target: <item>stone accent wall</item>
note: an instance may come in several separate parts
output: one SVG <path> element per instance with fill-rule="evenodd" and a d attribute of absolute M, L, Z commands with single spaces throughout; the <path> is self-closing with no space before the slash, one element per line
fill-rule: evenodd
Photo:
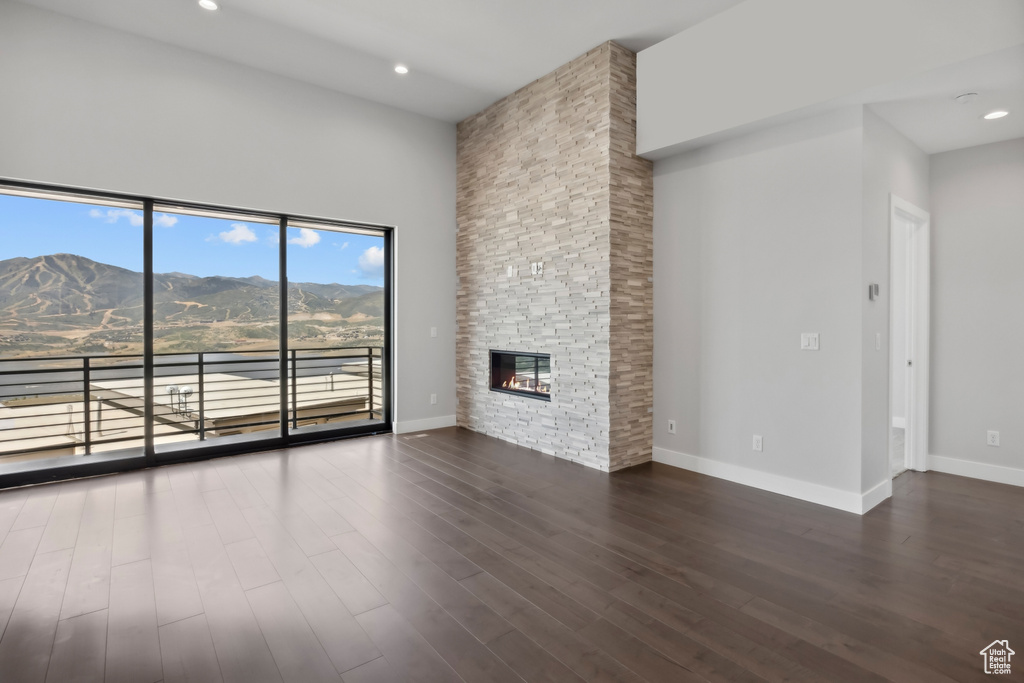
<path fill-rule="evenodd" d="M 653 441 L 653 342 L 654 336 L 653 283 L 653 162 L 636 156 L 636 54 L 613 44 L 610 54 L 610 99 L 611 117 L 610 140 L 610 315 L 610 460 L 612 470 L 651 461 Z"/>
<path fill-rule="evenodd" d="M 613 470 L 650 460 L 653 344 L 653 215 L 652 164 L 635 156 L 635 55 L 614 43 L 606 43 L 458 124 L 457 246 L 457 424 L 600 469 Z M 489 391 L 489 349 L 550 353 L 553 385 L 550 403 Z M 530 263 L 543 262 L 543 275 L 531 275 Z M 507 275 L 509 265 L 518 270 L 512 278 Z"/>

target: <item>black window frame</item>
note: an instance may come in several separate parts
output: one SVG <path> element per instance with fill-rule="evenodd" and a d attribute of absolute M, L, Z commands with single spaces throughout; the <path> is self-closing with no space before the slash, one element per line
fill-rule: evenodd
<path fill-rule="evenodd" d="M 123 449 L 106 454 L 94 454 L 75 462 L 64 462 L 70 455 L 29 461 L 10 471 L 0 471 L 0 489 L 114 473 L 183 462 L 199 461 L 217 457 L 280 449 L 292 446 L 393 432 L 394 363 L 393 350 L 393 262 L 394 226 L 350 221 L 305 214 L 272 212 L 219 205 L 0 178 L 0 193 L 7 188 L 22 193 L 39 193 L 39 198 L 63 198 L 73 202 L 77 197 L 87 202 L 141 203 L 143 214 L 143 316 L 144 446 Z M 184 211 L 229 214 L 233 218 L 258 220 L 264 222 L 276 220 L 280 231 L 279 248 L 279 326 L 280 428 L 277 436 L 239 439 L 223 437 L 196 446 L 157 451 L 154 440 L 153 267 L 153 218 L 155 205 L 161 211 L 179 209 Z M 291 429 L 289 423 L 289 373 L 287 249 L 287 230 L 290 221 L 315 224 L 327 229 L 370 231 L 380 234 L 384 241 L 384 342 L 381 354 L 382 421 L 378 423 L 345 427 L 343 422 L 308 428 Z M 33 468 L 32 463 L 54 463 Z"/>

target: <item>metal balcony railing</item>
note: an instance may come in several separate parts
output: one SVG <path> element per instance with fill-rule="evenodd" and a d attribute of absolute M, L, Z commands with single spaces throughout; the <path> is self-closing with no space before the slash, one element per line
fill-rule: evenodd
<path fill-rule="evenodd" d="M 145 384 L 142 355 L 95 355 L 0 359 L 0 459 L 79 454 L 83 455 L 145 444 Z M 155 444 L 188 441 L 204 441 L 221 436 L 277 429 L 281 423 L 282 395 L 280 356 L 275 352 L 154 354 L 153 383 L 153 428 Z M 286 357 L 284 409 L 289 429 L 298 430 L 308 426 L 350 420 L 375 420 L 383 418 L 382 349 L 375 347 L 290 349 Z"/>

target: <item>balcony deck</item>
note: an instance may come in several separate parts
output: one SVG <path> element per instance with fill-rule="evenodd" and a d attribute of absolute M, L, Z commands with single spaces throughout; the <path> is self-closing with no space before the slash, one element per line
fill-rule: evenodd
<path fill-rule="evenodd" d="M 40 363 L 40 370 L 7 371 L 0 384 L 10 387 L 17 380 L 39 394 L 0 401 L 0 462 L 7 463 L 58 456 L 79 456 L 144 445 L 145 388 L 140 364 L 112 365 L 121 359 L 109 357 L 97 360 L 83 358 L 31 359 Z M 160 368 L 166 371 L 178 367 L 182 372 L 154 377 L 154 440 L 156 444 L 179 443 L 274 429 L 280 424 L 281 386 L 279 378 L 257 376 L 277 373 L 265 368 L 269 360 L 260 365 L 251 364 L 251 360 L 210 362 L 200 376 L 203 362 L 174 362 Z M 294 427 L 345 421 L 364 420 L 379 416 L 382 397 L 380 357 L 374 357 L 371 377 L 369 356 L 364 349 L 325 349 L 321 355 L 291 356 L 287 384 L 289 424 Z M 187 396 L 180 390 L 186 386 L 192 390 Z M 80 369 L 65 366 L 80 362 Z M 323 363 L 339 364 L 334 370 Z M 78 385 L 76 394 L 66 390 Z M 89 402 L 84 400 L 88 385 Z"/>

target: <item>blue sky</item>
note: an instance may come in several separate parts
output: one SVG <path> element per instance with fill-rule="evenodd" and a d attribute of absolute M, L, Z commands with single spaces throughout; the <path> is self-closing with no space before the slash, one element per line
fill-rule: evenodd
<path fill-rule="evenodd" d="M 0 261 L 19 256 L 30 257 L 56 253 L 73 253 L 97 261 L 136 271 L 142 271 L 142 211 L 0 194 Z M 278 226 L 157 212 L 154 219 L 154 269 L 157 273 L 176 271 L 199 276 L 218 275 L 236 277 L 258 276 L 277 280 Z M 288 228 L 289 281 L 301 282 L 383 285 L 383 238 L 363 235 Z"/>

